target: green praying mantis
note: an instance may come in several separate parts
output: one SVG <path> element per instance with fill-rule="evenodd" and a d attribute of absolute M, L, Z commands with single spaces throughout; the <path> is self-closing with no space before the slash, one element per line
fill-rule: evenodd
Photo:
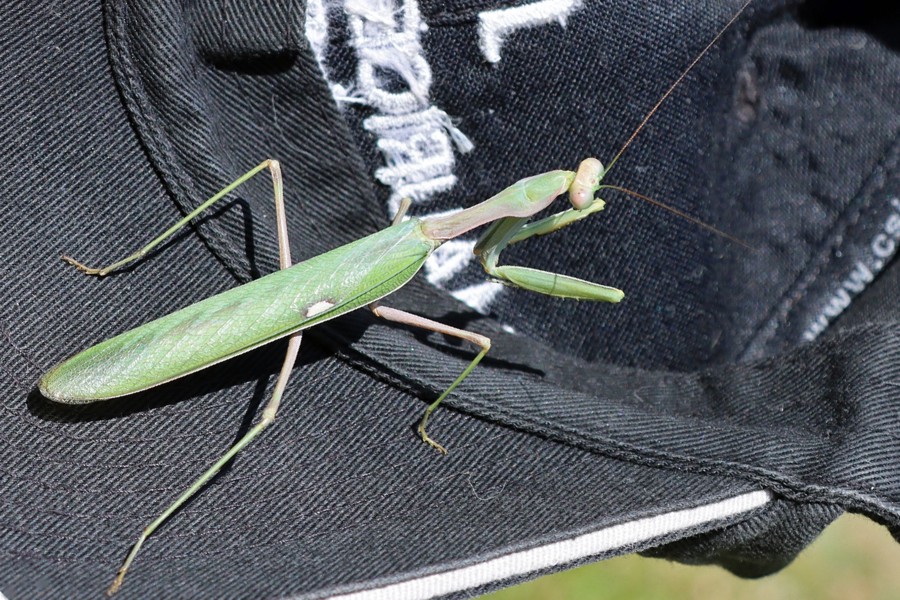
<path fill-rule="evenodd" d="M 54 367 L 39 380 L 39 391 L 48 399 L 67 404 L 79 404 L 125 396 L 168 382 L 279 339 L 290 336 L 287 354 L 272 394 L 259 421 L 141 534 L 108 592 L 115 593 L 144 540 L 232 458 L 273 422 L 305 329 L 365 306 L 380 318 L 464 339 L 480 347 L 478 354 L 448 388 L 428 406 L 417 429 L 423 440 L 444 454 L 447 450 L 428 435 L 426 428 L 431 414 L 479 363 L 491 347 L 489 338 L 379 304 L 380 300 L 409 282 L 440 243 L 491 222 L 474 248 L 488 275 L 509 285 L 562 298 L 614 302 L 624 298 L 621 290 L 560 274 L 523 267 L 497 265 L 500 253 L 507 245 L 552 232 L 603 209 L 604 201 L 593 198 L 605 169 L 597 159 L 582 160 L 577 172 L 553 171 L 519 181 L 488 200 L 448 216 L 404 220 L 405 206 L 388 228 L 292 266 L 285 224 L 281 171 L 278 161 L 266 160 L 207 201 L 145 247 L 125 259 L 96 270 L 68 257 L 63 258 L 87 274 L 103 276 L 142 257 L 200 213 L 259 172 L 269 169 L 274 183 L 281 270 L 194 304 L 95 345 Z M 573 208 L 529 224 L 528 219 L 567 191 Z"/>
<path fill-rule="evenodd" d="M 261 172 L 269 170 L 274 186 L 280 271 L 189 306 L 114 337 L 85 350 L 52 368 L 37 383 L 43 397 L 65 404 L 91 403 L 135 393 L 195 372 L 278 339 L 289 338 L 287 352 L 272 393 L 259 421 L 209 468 L 141 533 L 119 570 L 107 594 L 115 594 L 145 540 L 274 420 L 305 329 L 365 306 L 385 320 L 460 338 L 481 348 L 475 357 L 443 393 L 427 407 L 417 430 L 423 441 L 444 454 L 447 450 L 427 434 L 428 419 L 449 394 L 471 373 L 491 348 L 490 338 L 383 305 L 380 300 L 405 285 L 442 243 L 481 226 L 488 225 L 473 249 L 488 276 L 507 285 L 560 298 L 617 303 L 625 296 L 621 290 L 565 275 L 526 267 L 498 265 L 501 252 L 510 245 L 559 230 L 604 209 L 604 201 L 594 195 L 603 188 L 628 191 L 601 180 L 672 91 L 748 5 L 748 0 L 657 102 L 606 169 L 594 157 L 583 160 L 575 171 L 555 170 L 521 180 L 486 201 L 450 215 L 405 219 L 406 201 L 391 225 L 383 230 L 297 264 L 292 264 L 286 228 L 281 170 L 278 161 L 266 160 L 224 188 L 138 251 L 103 268 L 91 268 L 65 255 L 63 259 L 85 273 L 100 277 L 140 259 L 218 201 Z M 564 194 L 568 194 L 570 208 L 530 224 L 528 220 Z"/>

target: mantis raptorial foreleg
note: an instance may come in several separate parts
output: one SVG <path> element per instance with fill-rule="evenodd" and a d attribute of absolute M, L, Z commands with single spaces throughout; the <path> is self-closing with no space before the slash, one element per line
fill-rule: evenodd
<path fill-rule="evenodd" d="M 596 198 L 582 209 L 569 209 L 529 224 L 527 217 L 507 217 L 494 222 L 476 243 L 474 253 L 480 256 L 483 268 L 488 274 L 501 283 L 557 297 L 618 302 L 622 297 L 622 292 L 615 288 L 598 284 L 562 274 L 544 271 L 528 267 L 510 266 L 498 266 L 499 256 L 508 245 L 553 232 L 603 209 L 605 205 L 602 199 Z M 603 168 L 599 161 L 589 159 L 582 162 L 569 192 L 570 200 L 574 203 L 573 199 L 588 192 L 584 190 L 585 182 L 591 182 L 590 195 L 599 186 L 598 182 Z"/>
<path fill-rule="evenodd" d="M 388 321 L 416 327 L 465 340 L 481 347 L 481 351 L 477 355 L 447 389 L 433 402 L 428 406 L 418 428 L 418 432 L 424 441 L 442 453 L 447 455 L 447 451 L 443 446 L 432 439 L 426 432 L 426 428 L 431 415 L 448 395 L 466 378 L 479 363 L 489 350 L 491 345 L 491 340 L 486 336 L 460 329 L 407 312 L 373 303 L 370 308 L 375 315 Z"/>
<path fill-rule="evenodd" d="M 143 531 L 131 549 L 106 594 L 113 595 L 118 591 L 130 566 L 145 540 L 180 507 L 219 472 L 221 468 L 273 422 L 279 407 L 281 398 L 296 360 L 303 333 L 298 331 L 290 336 L 285 357 L 271 397 L 264 408 L 259 422 L 255 425 L 152 522 Z M 86 273 L 100 276 L 145 256 L 149 251 L 182 228 L 193 218 L 258 173 L 267 168 L 271 171 L 274 189 L 276 214 L 276 226 L 279 249 L 279 269 L 287 269 L 292 265 L 284 205 L 282 177 L 279 162 L 268 159 L 247 173 L 203 204 L 150 243 L 131 255 L 106 267 L 98 269 L 89 268 L 68 257 L 63 258 Z"/>

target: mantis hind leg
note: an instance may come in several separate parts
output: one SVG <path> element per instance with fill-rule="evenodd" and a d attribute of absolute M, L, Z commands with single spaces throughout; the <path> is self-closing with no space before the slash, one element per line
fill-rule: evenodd
<path fill-rule="evenodd" d="M 451 392 L 472 372 L 489 350 L 491 345 L 491 340 L 485 336 L 479 334 L 456 328 L 416 315 L 400 310 L 376 304 L 371 304 L 370 308 L 376 316 L 392 322 L 404 324 L 455 337 L 468 341 L 481 347 L 480 351 L 470 363 L 445 391 L 434 401 L 428 406 L 418 427 L 418 432 L 422 440 L 443 454 L 447 454 L 446 448 L 431 438 L 427 433 L 426 429 L 431 415 Z"/>
<path fill-rule="evenodd" d="M 266 160 L 249 171 L 208 199 L 187 215 L 150 242 L 138 250 L 124 258 L 104 267 L 98 268 L 89 267 L 65 254 L 62 259 L 87 274 L 91 275 L 104 276 L 115 270 L 127 265 L 144 257 L 157 246 L 180 230 L 193 219 L 257 174 L 266 169 L 270 170 L 276 192 L 276 205 L 280 203 L 280 209 L 283 213 L 283 188 L 281 172 L 279 163 L 274 160 Z M 281 236 L 281 226 L 279 226 L 279 239 Z"/>
<path fill-rule="evenodd" d="M 220 470 L 269 425 L 273 422 L 280 405 L 281 398 L 296 360 L 302 338 L 302 332 L 296 332 L 289 338 L 288 347 L 274 390 L 262 413 L 260 420 L 235 444 L 199 477 L 171 504 L 151 523 L 144 529 L 138 539 L 133 545 L 107 591 L 108 596 L 115 594 L 121 586 L 127 572 L 145 540 L 176 511 L 217 474 Z M 274 184 L 278 241 L 279 245 L 279 264 L 281 269 L 288 269 L 292 263 L 286 223 L 283 196 L 283 189 L 279 164 L 275 161 L 266 161 L 212 198 L 167 232 L 170 235 L 201 211 L 264 168 L 269 168 L 272 174 Z M 125 263 L 124 260 L 112 265 L 112 269 Z"/>
<path fill-rule="evenodd" d="M 134 544 L 107 591 L 108 596 L 115 594 L 119 589 L 127 572 L 145 540 L 177 510 L 208 482 L 233 458 L 268 426 L 273 422 L 280 403 L 281 398 L 297 356 L 302 335 L 298 332 L 289 339 L 288 350 L 272 395 L 263 411 L 261 419 L 233 446 L 209 468 L 150 524 L 142 532 L 138 539 Z"/>

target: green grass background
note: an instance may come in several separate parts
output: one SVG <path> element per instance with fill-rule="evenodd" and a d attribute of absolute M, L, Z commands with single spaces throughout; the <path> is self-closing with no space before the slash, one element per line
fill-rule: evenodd
<path fill-rule="evenodd" d="M 802 599 L 831 600 L 900 600 L 900 546 L 883 527 L 864 517 L 853 515 L 844 515 L 831 524 L 816 541 L 802 552 L 792 564 L 776 574 L 756 580 L 741 579 L 718 567 L 698 567 L 631 555 L 617 558 L 555 574 L 484 596 L 482 600 L 631 600 L 706 600 L 716 598 L 732 600 L 789 600 Z"/>

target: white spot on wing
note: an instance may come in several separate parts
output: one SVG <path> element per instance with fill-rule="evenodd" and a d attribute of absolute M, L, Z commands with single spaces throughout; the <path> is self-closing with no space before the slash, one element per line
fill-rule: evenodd
<path fill-rule="evenodd" d="M 311 318 L 324 312 L 336 305 L 332 302 L 323 300 L 315 303 L 311 305 L 306 309 L 305 313 L 305 317 Z"/>

